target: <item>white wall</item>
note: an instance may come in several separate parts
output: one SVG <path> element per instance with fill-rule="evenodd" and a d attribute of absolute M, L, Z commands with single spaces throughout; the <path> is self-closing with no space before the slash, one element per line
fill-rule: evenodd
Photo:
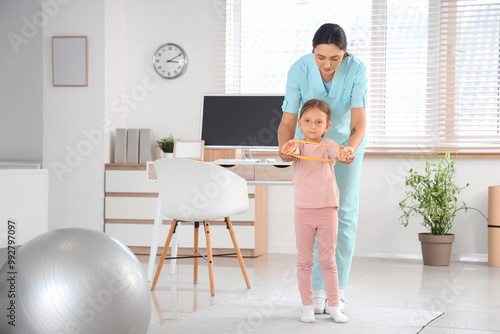
<path fill-rule="evenodd" d="M 104 4 L 101 0 L 74 1 L 62 1 L 56 13 L 44 28 L 43 35 L 43 166 L 50 170 L 49 205 L 49 228 L 78 227 L 103 230 L 104 174 L 104 136 L 103 132 L 104 108 Z M 88 74 L 89 82 L 88 87 L 52 87 L 52 60 L 51 36 L 88 36 Z"/>
<path fill-rule="evenodd" d="M 359 216 L 355 255 L 420 258 L 420 245 L 417 234 L 428 231 L 420 224 L 419 217 L 415 216 L 408 227 L 403 227 L 397 219 L 402 215 L 397 203 L 405 197 L 404 178 L 411 167 L 423 173 L 426 159 L 408 158 L 364 158 L 362 173 Z M 480 210 L 487 216 L 488 210 L 488 186 L 500 185 L 500 159 L 463 159 L 456 159 L 456 182 L 460 186 L 470 183 L 469 187 L 463 190 L 459 199 Z M 271 187 L 269 198 L 269 252 L 278 252 L 293 253 L 295 249 L 293 230 L 293 193 L 290 187 Z M 455 242 L 453 246 L 453 259 L 469 259 L 486 261 L 488 252 L 487 223 L 477 212 L 470 210 L 466 213 L 458 213 L 453 227 L 450 233 L 455 233 Z M 431 158 L 431 162 L 439 161 Z"/>
<path fill-rule="evenodd" d="M 356 248 L 359 253 L 376 252 L 395 252 L 403 257 L 405 252 L 413 252 L 420 253 L 420 244 L 417 238 L 417 232 L 428 232 L 420 223 L 420 218 L 416 216 L 412 221 L 413 225 L 406 227 L 399 224 L 398 219 L 402 213 L 398 206 L 399 201 L 405 198 L 404 178 L 410 168 L 414 168 L 423 173 L 425 159 L 390 159 L 368 158 L 363 168 L 362 183 L 362 189 L 360 199 L 360 215 Z M 479 209 L 484 215 L 488 216 L 488 187 L 500 184 L 500 159 L 469 159 L 456 159 L 456 181 L 459 186 L 465 186 L 468 182 L 470 186 L 463 190 L 458 199 L 464 201 L 469 206 Z M 469 257 L 486 260 L 487 249 L 487 223 L 478 212 L 473 211 L 463 212 L 457 214 L 451 233 L 455 233 L 455 242 L 453 246 L 453 255 L 455 259 Z"/>
<path fill-rule="evenodd" d="M 189 139 L 197 139 L 199 134 L 201 93 L 222 93 L 224 89 L 224 33 L 225 21 L 217 5 L 220 1 L 199 1 L 195 0 L 175 1 L 130 1 L 114 0 L 106 3 L 106 117 L 112 121 L 115 127 L 140 128 L 152 128 L 153 140 L 171 134 L 176 138 Z M 188 54 L 188 67 L 184 75 L 174 80 L 163 79 L 154 71 L 152 63 L 153 53 L 163 44 L 170 42 L 180 45 Z M 160 150 L 152 145 L 153 157 L 159 158 Z M 112 144 L 107 159 L 112 162 Z"/>
<path fill-rule="evenodd" d="M 0 71 L 1 75 L 0 80 L 0 161 L 42 161 L 42 55 L 42 25 L 39 20 L 42 9 L 37 1 L 0 1 Z"/>

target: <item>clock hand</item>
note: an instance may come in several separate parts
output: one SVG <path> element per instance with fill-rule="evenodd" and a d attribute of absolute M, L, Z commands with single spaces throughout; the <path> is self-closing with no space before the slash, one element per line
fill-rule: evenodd
<path fill-rule="evenodd" d="M 167 60 L 167 64 L 169 62 L 176 62 L 172 60 L 182 55 L 180 54 L 178 55 L 174 57 L 169 60 Z"/>

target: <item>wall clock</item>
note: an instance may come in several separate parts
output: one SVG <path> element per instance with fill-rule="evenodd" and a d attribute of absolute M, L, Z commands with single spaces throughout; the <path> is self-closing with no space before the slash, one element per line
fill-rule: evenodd
<path fill-rule="evenodd" d="M 178 45 L 171 43 L 166 43 L 158 48 L 155 52 L 153 58 L 153 65 L 158 74 L 163 77 L 167 79 L 173 79 L 178 77 L 182 75 L 186 70 L 188 61 L 186 52 Z"/>

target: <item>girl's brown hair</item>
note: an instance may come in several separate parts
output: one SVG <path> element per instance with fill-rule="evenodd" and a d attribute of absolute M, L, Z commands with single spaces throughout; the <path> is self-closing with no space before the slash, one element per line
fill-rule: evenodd
<path fill-rule="evenodd" d="M 302 118 L 310 109 L 316 108 L 320 110 L 324 113 L 325 113 L 327 120 L 327 122 L 330 122 L 331 116 L 331 109 L 329 105 L 325 102 L 321 100 L 317 99 L 310 99 L 304 103 L 300 112 L 300 117 L 298 118 Z M 325 134 L 324 132 L 321 137 L 324 138 Z"/>
<path fill-rule="evenodd" d="M 329 105 L 325 102 L 321 100 L 317 99 L 310 99 L 304 103 L 300 112 L 300 118 L 305 114 L 312 108 L 316 108 L 320 110 L 325 113 L 327 117 L 327 121 L 330 122 L 331 114 L 331 109 Z"/>

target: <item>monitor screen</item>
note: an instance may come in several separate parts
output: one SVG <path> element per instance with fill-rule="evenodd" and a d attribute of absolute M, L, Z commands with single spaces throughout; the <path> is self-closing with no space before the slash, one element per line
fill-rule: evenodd
<path fill-rule="evenodd" d="M 205 147 L 218 148 L 265 149 L 278 149 L 277 131 L 282 117 L 282 111 L 281 107 L 283 103 L 284 95 L 264 95 L 242 94 L 204 94 L 202 98 L 201 129 L 201 139 L 205 141 Z"/>

